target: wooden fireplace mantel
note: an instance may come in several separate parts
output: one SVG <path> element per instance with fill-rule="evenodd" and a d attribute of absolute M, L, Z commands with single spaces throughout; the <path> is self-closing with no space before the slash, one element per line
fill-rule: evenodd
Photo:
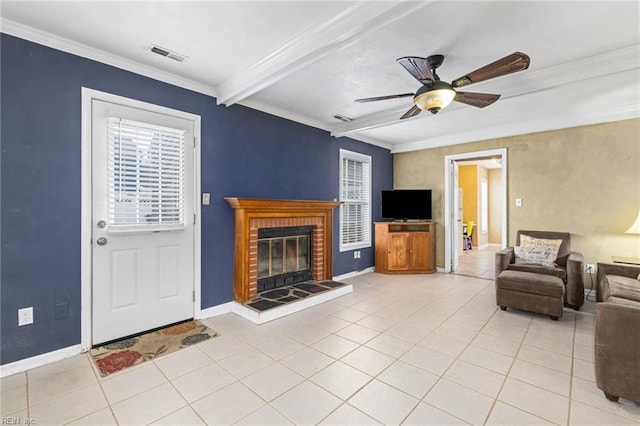
<path fill-rule="evenodd" d="M 257 294 L 257 249 L 258 229 L 262 227 L 269 227 L 310 225 L 314 227 L 313 235 L 314 255 L 313 259 L 314 279 L 319 280 L 332 279 L 333 221 L 333 210 L 342 203 L 336 201 L 259 199 L 248 198 L 226 197 L 225 199 L 235 211 L 234 248 L 234 300 L 243 303 L 253 299 Z"/>

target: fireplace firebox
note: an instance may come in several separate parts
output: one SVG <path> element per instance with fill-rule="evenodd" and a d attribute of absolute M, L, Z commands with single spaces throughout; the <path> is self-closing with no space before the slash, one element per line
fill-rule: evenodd
<path fill-rule="evenodd" d="M 313 226 L 297 226 L 295 227 L 284 227 L 262 228 L 258 229 L 258 275 L 257 288 L 258 292 L 311 280 L 313 276 L 311 267 L 312 263 L 312 253 L 311 246 Z"/>

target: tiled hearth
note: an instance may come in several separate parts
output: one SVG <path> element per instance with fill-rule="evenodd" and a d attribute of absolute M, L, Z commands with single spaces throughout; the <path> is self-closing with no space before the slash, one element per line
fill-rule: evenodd
<path fill-rule="evenodd" d="M 261 312 L 274 308 L 284 306 L 288 304 L 300 301 L 309 297 L 330 291 L 347 285 L 340 282 L 329 280 L 324 281 L 300 283 L 269 290 L 259 293 L 255 299 L 244 305 Z"/>

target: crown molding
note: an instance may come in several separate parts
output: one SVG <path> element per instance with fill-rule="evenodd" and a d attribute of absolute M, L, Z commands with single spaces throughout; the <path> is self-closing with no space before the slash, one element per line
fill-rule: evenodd
<path fill-rule="evenodd" d="M 291 74 L 321 59 L 354 43 L 363 37 L 427 5 L 427 1 L 418 2 L 405 0 L 401 2 L 360 2 L 353 5 L 337 16 L 314 27 L 280 47 L 244 70 L 217 86 L 217 104 L 231 105 L 237 103 L 261 90 L 272 85 Z"/>
<path fill-rule="evenodd" d="M 216 90 L 211 86 L 189 79 L 134 61 L 61 37 L 2 18 L 0 18 L 0 32 L 82 57 L 93 60 L 147 77 L 200 93 L 214 97 L 216 96 Z"/>
<path fill-rule="evenodd" d="M 521 79 L 516 85 L 505 80 L 491 80 L 475 84 L 472 91 L 493 93 L 508 92 L 509 94 L 501 97 L 501 101 L 552 89 L 569 84 L 573 84 L 621 72 L 640 68 L 640 45 L 636 44 L 631 46 L 576 60 L 538 70 L 528 70 L 525 78 Z M 356 134 L 360 132 L 399 123 L 399 118 L 408 107 L 403 106 L 389 109 L 355 119 L 351 122 L 345 123 L 339 123 L 331 126 L 331 134 L 336 137 Z M 447 108 L 447 113 L 460 106 L 454 103 L 451 107 Z M 408 120 L 422 119 L 424 115 L 419 115 Z"/>
<path fill-rule="evenodd" d="M 356 135 L 349 136 L 349 138 L 355 140 L 386 149 L 390 151 L 392 150 L 393 146 L 392 144 L 373 138 L 358 134 Z"/>
<path fill-rule="evenodd" d="M 631 119 L 640 118 L 640 107 L 636 104 L 630 104 L 586 112 L 580 111 L 563 114 L 557 114 L 550 116 L 541 116 L 536 118 L 526 117 L 522 120 L 504 125 L 450 134 L 432 139 L 394 145 L 391 153 L 400 153 L 487 140 L 568 128 Z"/>
<path fill-rule="evenodd" d="M 296 113 L 254 100 L 247 99 L 238 104 L 246 107 L 289 120 L 305 125 L 323 130 L 329 132 L 329 125 L 320 121 L 314 120 L 302 115 Z M 368 144 L 391 150 L 392 146 L 391 144 L 375 139 L 357 134 L 349 137 L 352 139 L 367 143 Z"/>
<path fill-rule="evenodd" d="M 281 108 L 252 99 L 246 99 L 238 104 L 243 106 L 286 119 L 302 124 L 327 131 L 329 130 L 327 124 L 317 120 L 312 119 L 306 116 L 295 113 L 285 109 Z"/>

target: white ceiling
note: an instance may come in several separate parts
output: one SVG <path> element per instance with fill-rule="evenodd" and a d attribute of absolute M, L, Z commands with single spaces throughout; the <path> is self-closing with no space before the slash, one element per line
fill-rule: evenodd
<path fill-rule="evenodd" d="M 348 136 L 399 152 L 600 122 L 640 117 L 640 1 L 617 2 L 605 1 L 568 2 L 546 1 L 381 1 L 377 2 L 333 1 L 124 1 L 112 2 L 84 1 L 61 2 L 1 1 L 1 31 L 214 96 L 223 105 L 238 103 L 330 131 L 335 136 Z M 468 86 L 464 91 L 502 93 L 502 99 L 482 110 L 456 102 L 436 115 L 424 112 L 414 118 L 400 121 L 399 117 L 413 105 L 410 98 L 363 104 L 353 102 L 357 98 L 417 91 L 420 84 L 394 60 L 403 56 L 446 55 L 437 75 L 447 82 L 518 50 L 532 57 L 529 70 Z M 182 64 L 148 52 L 151 43 L 188 57 Z M 346 124 L 332 117 L 338 114 L 354 119 Z"/>

